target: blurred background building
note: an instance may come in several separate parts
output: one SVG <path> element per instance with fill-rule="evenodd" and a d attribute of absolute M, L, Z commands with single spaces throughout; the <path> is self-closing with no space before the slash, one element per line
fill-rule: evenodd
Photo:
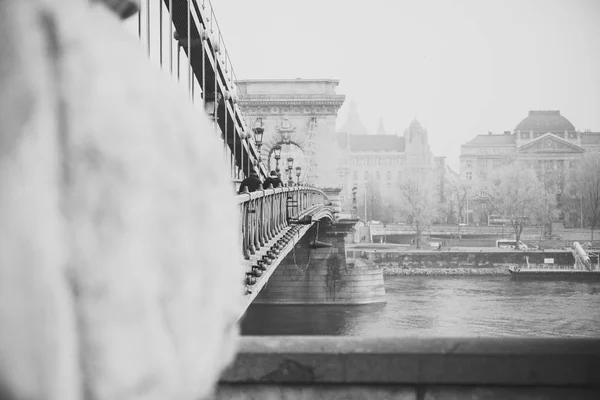
<path fill-rule="evenodd" d="M 533 168 L 545 187 L 556 192 L 561 214 L 559 219 L 568 227 L 577 226 L 580 219 L 580 210 L 567 188 L 569 174 L 576 169 L 583 154 L 588 151 L 600 152 L 600 132 L 578 131 L 571 122 L 556 110 L 533 110 L 511 131 L 505 131 L 500 134 L 489 133 L 477 136 L 467 143 L 461 146 L 460 165 L 460 180 L 470 188 L 470 204 L 467 213 L 471 216 L 469 222 L 477 224 L 493 224 L 486 210 L 482 207 L 483 201 L 491 189 L 491 177 L 495 171 L 516 161 L 523 163 L 524 167 Z"/>

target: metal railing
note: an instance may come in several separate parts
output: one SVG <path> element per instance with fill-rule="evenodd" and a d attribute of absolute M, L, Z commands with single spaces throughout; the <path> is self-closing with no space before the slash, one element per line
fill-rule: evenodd
<path fill-rule="evenodd" d="M 240 209 L 240 226 L 242 233 L 242 252 L 245 259 L 249 259 L 253 255 L 264 249 L 267 244 L 291 224 L 301 224 L 308 221 L 300 220 L 314 210 L 316 210 L 328 204 L 327 196 L 321 191 L 315 188 L 306 186 L 292 186 L 265 190 L 261 189 L 251 193 L 238 194 L 237 198 Z M 268 257 L 275 254 L 266 254 L 262 257 Z"/>
<path fill-rule="evenodd" d="M 129 28 L 137 33 L 150 59 L 168 73 L 188 91 L 192 103 L 212 117 L 214 134 L 220 136 L 223 141 L 223 155 L 230 167 L 232 179 L 239 179 L 249 175 L 250 171 L 257 169 L 264 179 L 267 175 L 267 171 L 260 161 L 259 151 L 253 139 L 253 131 L 241 113 L 237 103 L 238 99 L 236 84 L 237 78 L 210 0 L 142 0 L 137 18 L 132 18 Z"/>
<path fill-rule="evenodd" d="M 537 271 L 542 270 L 546 271 L 557 270 L 561 270 L 581 271 L 581 269 L 578 269 L 573 266 L 569 265 L 549 264 L 529 264 L 527 265 L 519 266 L 519 270 L 526 270 Z"/>
<path fill-rule="evenodd" d="M 130 21 L 130 29 L 136 32 L 150 60 L 155 63 L 186 89 L 193 105 L 197 107 L 199 112 L 206 112 L 212 120 L 214 134 L 220 136 L 223 141 L 223 153 L 231 169 L 231 181 L 236 184 L 256 170 L 263 179 L 267 177 L 267 171 L 261 160 L 256 141 L 252 140 L 254 129 L 242 114 L 238 105 L 237 78 L 210 0 L 142 0 L 137 18 Z M 240 214 L 240 227 L 242 234 L 242 254 L 247 261 L 251 259 L 255 267 L 260 268 L 263 260 L 276 257 L 281 244 L 265 249 L 269 242 L 292 224 L 298 226 L 305 222 L 299 219 L 313 213 L 321 218 L 328 202 L 326 195 L 318 189 L 306 186 L 293 186 L 241 194 L 237 195 Z"/>

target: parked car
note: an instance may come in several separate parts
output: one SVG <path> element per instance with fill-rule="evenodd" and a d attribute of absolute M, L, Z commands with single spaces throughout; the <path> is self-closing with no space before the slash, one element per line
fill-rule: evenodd
<path fill-rule="evenodd" d="M 497 240 L 496 243 L 496 247 L 501 248 L 516 248 L 516 240 L 508 240 L 502 239 L 504 240 Z M 519 241 L 519 248 L 522 249 L 529 249 L 530 247 L 522 242 L 523 241 Z"/>

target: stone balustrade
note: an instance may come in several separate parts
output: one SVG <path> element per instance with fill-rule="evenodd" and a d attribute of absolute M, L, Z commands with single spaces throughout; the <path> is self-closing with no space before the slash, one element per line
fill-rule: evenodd
<path fill-rule="evenodd" d="M 242 255 L 247 260 L 276 236 L 289 225 L 290 221 L 296 220 L 305 215 L 308 211 L 325 206 L 328 201 L 326 195 L 321 191 L 313 187 L 305 186 L 295 186 L 255 191 L 251 193 L 246 192 L 238 195 L 237 199 L 239 206 L 242 237 Z"/>

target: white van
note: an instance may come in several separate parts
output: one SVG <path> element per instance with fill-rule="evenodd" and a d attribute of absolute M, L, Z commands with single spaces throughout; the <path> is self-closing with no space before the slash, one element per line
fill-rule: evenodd
<path fill-rule="evenodd" d="M 516 247 L 516 240 L 497 240 L 496 243 L 496 247 L 501 248 L 511 248 L 515 249 Z M 521 241 L 519 241 L 519 248 L 522 249 L 528 249 L 529 247 Z"/>

